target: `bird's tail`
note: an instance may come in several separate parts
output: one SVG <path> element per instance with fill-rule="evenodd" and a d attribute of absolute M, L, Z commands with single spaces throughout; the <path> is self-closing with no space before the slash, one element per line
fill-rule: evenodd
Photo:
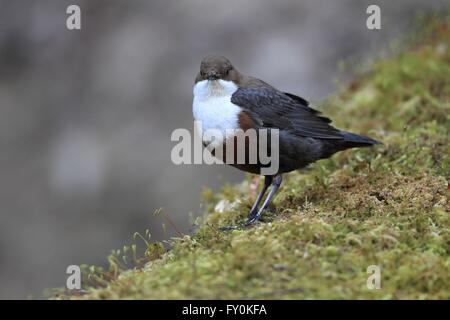
<path fill-rule="evenodd" d="M 367 147 L 378 144 L 382 143 L 378 141 L 371 138 L 355 134 L 345 131 L 341 131 L 342 134 L 344 138 L 344 144 L 345 148 L 363 147 Z"/>

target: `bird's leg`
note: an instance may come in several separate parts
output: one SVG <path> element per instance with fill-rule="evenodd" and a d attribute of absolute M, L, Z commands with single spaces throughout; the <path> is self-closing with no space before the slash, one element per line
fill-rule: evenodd
<path fill-rule="evenodd" d="M 268 195 L 261 207 L 257 212 L 256 214 L 253 214 L 253 209 L 248 216 L 245 226 L 249 226 L 253 224 L 258 220 L 259 220 L 263 211 L 267 206 L 281 185 L 282 181 L 282 177 L 280 173 L 279 175 L 274 176 L 271 180 L 272 184 L 272 186 Z"/>
<path fill-rule="evenodd" d="M 265 176 L 264 184 L 253 205 L 251 209 L 247 219 L 250 219 L 250 217 L 256 217 L 258 213 L 258 207 L 262 199 L 273 180 L 273 176 Z M 220 228 L 221 231 L 225 231 L 234 230 L 240 228 L 237 226 L 225 226 Z"/>
<path fill-rule="evenodd" d="M 251 209 L 248 215 L 248 218 L 257 216 L 258 211 L 258 207 L 262 199 L 273 180 L 273 176 L 265 176 L 264 184 L 263 187 L 258 195 L 256 200 Z"/>

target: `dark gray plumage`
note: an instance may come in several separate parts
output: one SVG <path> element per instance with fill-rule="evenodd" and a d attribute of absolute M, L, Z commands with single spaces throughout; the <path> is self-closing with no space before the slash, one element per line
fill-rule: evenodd
<path fill-rule="evenodd" d="M 231 101 L 242 108 L 247 115 L 253 120 L 256 128 L 274 128 L 280 131 L 280 173 L 289 172 L 296 169 L 302 168 L 320 159 L 326 158 L 337 152 L 350 148 L 370 146 L 379 143 L 378 141 L 362 136 L 339 130 L 330 125 L 331 120 L 321 115 L 319 111 L 309 107 L 309 103 L 303 98 L 271 88 L 239 88 L 232 96 Z"/>

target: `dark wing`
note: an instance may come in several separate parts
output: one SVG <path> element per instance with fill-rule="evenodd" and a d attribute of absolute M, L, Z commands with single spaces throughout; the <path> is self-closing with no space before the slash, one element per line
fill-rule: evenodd
<path fill-rule="evenodd" d="M 272 89 L 262 88 L 240 88 L 232 95 L 231 102 L 243 108 L 245 113 L 259 126 L 269 128 L 277 128 L 287 130 L 298 136 L 326 139 L 343 139 L 341 132 L 329 124 L 331 120 L 320 115 L 320 112 L 309 107 L 307 101 L 297 96 Z"/>

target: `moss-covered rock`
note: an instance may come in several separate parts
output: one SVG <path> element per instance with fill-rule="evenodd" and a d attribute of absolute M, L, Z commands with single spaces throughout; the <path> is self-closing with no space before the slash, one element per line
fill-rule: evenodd
<path fill-rule="evenodd" d="M 105 299 L 118 298 L 173 299 L 238 299 L 251 298 L 290 299 L 365 299 L 450 298 L 450 142 L 450 24 L 448 18 L 428 19 L 422 34 L 408 48 L 390 58 L 373 62 L 370 71 L 356 76 L 354 81 L 334 95 L 325 103 L 324 110 L 337 127 L 369 135 L 383 142 L 383 146 L 342 152 L 329 159 L 318 162 L 309 169 L 287 175 L 283 187 L 261 222 L 252 228 L 227 232 L 217 231 L 220 226 L 243 222 L 253 200 L 252 187 L 254 182 L 250 176 L 239 186 L 226 186 L 220 194 L 204 191 L 206 215 L 194 233 L 170 240 L 170 250 L 165 250 L 161 243 L 148 243 L 145 257 L 137 260 L 134 247 L 125 248 L 125 254 L 134 258 L 134 269 L 126 270 L 119 258 L 124 250 L 110 257 L 111 269 L 103 272 L 91 267 L 84 282 L 89 286 L 81 295 L 62 293 L 57 297 L 66 298 Z M 381 268 L 381 290 L 367 289 L 367 267 L 374 264 Z"/>

